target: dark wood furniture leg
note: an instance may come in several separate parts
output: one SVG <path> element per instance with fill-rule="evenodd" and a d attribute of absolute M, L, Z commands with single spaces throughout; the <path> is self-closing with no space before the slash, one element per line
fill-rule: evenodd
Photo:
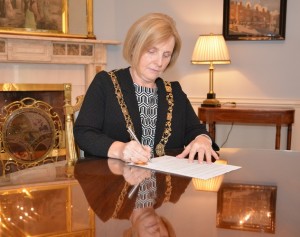
<path fill-rule="evenodd" d="M 280 144 L 281 130 L 281 125 L 276 125 L 276 134 L 275 145 L 275 149 L 278 150 L 280 149 Z"/>
<path fill-rule="evenodd" d="M 291 146 L 292 132 L 292 124 L 288 124 L 287 137 L 287 150 L 291 150 Z"/>

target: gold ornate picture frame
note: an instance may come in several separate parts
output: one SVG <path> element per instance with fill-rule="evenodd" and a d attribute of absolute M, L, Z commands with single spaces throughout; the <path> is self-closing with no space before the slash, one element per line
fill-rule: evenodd
<path fill-rule="evenodd" d="M 37 36 L 69 37 L 80 38 L 95 38 L 93 31 L 93 0 L 24 0 L 6 1 L 0 0 L 0 34 L 32 35 Z"/>
<path fill-rule="evenodd" d="M 223 183 L 220 188 L 217 195 L 217 227 L 220 228 L 247 231 L 263 232 L 268 233 L 275 233 L 275 224 L 276 204 L 277 186 L 260 185 L 240 184 Z"/>

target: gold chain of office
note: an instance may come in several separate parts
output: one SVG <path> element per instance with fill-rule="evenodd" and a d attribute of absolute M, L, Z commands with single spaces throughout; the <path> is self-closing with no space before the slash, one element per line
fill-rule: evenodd
<path fill-rule="evenodd" d="M 157 156 L 161 156 L 165 155 L 165 146 L 167 143 L 172 131 L 171 127 L 172 115 L 174 103 L 174 99 L 173 97 L 171 83 L 167 81 L 164 81 L 166 92 L 167 93 L 166 98 L 168 104 L 168 108 L 166 120 L 165 127 L 162 137 L 160 141 L 157 145 L 155 149 Z M 126 122 L 126 126 L 127 128 L 131 128 L 133 132 L 135 132 L 134 128 L 133 123 L 130 116 L 119 84 L 117 80 L 117 78 L 115 74 L 115 69 L 114 71 L 107 72 L 110 76 L 114 86 L 115 92 L 117 99 L 122 111 L 124 118 Z"/>

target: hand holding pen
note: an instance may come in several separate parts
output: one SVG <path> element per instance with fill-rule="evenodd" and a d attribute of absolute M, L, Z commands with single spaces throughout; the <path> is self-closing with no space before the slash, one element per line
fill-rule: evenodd
<path fill-rule="evenodd" d="M 129 157 L 129 162 L 132 162 L 136 164 L 146 164 L 151 158 L 151 148 L 148 146 L 143 145 L 136 136 L 132 129 L 128 127 L 128 131 L 134 141 L 140 145 L 141 146 L 137 148 L 135 144 L 135 147 L 131 147 L 130 151 L 132 156 L 133 157 Z M 128 153 L 126 154 L 128 157 L 129 150 Z M 145 157 L 147 157 L 147 160 L 145 160 Z M 142 151 L 141 149 L 142 147 Z"/>
<path fill-rule="evenodd" d="M 135 134 L 129 126 L 128 131 L 132 138 L 144 148 L 144 147 L 140 142 L 136 136 Z M 130 198 L 132 198 L 133 195 L 139 187 L 139 184 L 135 184 L 137 185 L 134 185 L 132 189 L 129 191 L 128 196 Z M 151 159 L 150 157 L 149 160 Z M 136 161 L 135 163 L 137 163 Z"/>

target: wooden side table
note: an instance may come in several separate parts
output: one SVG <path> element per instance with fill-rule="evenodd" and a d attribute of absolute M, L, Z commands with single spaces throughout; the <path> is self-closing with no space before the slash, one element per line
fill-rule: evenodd
<path fill-rule="evenodd" d="M 287 125 L 287 150 L 291 150 L 292 125 L 294 122 L 294 116 L 295 110 L 292 108 L 272 107 L 262 106 L 239 106 L 233 107 L 226 106 L 222 107 L 213 108 L 205 107 L 198 107 L 198 116 L 201 122 L 209 125 L 209 131 L 213 139 L 215 139 L 216 133 L 215 123 L 224 123 L 228 122 L 232 123 L 257 124 L 271 124 L 276 125 L 275 149 L 280 149 L 281 125 Z"/>

